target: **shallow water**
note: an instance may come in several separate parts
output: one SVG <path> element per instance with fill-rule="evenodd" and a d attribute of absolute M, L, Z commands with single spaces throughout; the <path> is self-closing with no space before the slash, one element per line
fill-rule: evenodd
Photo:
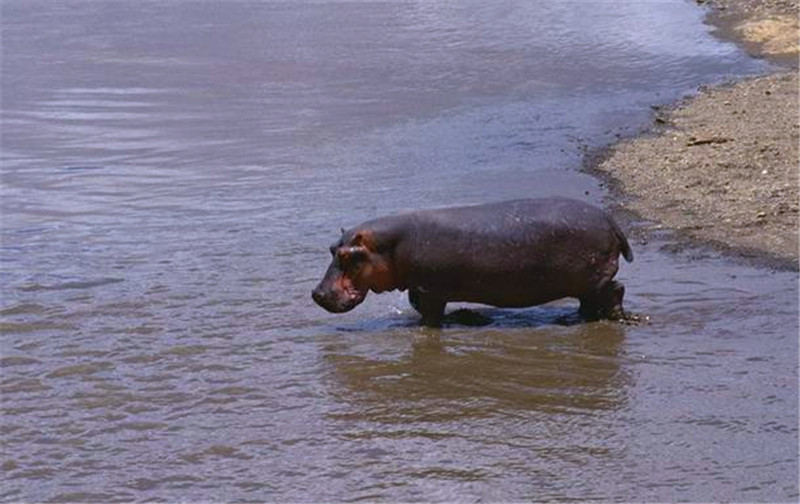
<path fill-rule="evenodd" d="M 399 210 L 560 193 L 600 203 L 607 194 L 597 181 L 577 170 L 584 149 L 609 142 L 645 124 L 651 104 L 668 102 L 700 84 L 764 70 L 734 47 L 711 38 L 694 3 L 556 3 L 520 2 L 371 4 L 2 2 L 2 385 L 3 501 L 209 501 L 470 500 L 774 501 L 797 500 L 798 274 L 771 272 L 696 251 L 676 256 L 660 249 L 670 238 L 633 246 L 638 259 L 620 269 L 630 310 L 649 316 L 650 324 L 579 323 L 573 301 L 524 310 L 482 309 L 494 322 L 481 328 L 452 325 L 440 331 L 420 329 L 402 293 L 374 295 L 352 313 L 334 317 L 315 306 L 308 295 L 329 261 L 327 247 L 341 227 Z"/>

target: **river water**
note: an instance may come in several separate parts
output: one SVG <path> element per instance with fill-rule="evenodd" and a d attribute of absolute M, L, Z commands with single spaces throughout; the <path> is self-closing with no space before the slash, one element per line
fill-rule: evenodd
<path fill-rule="evenodd" d="M 781 501 L 798 499 L 798 274 L 751 267 L 706 251 L 666 252 L 670 236 L 633 244 L 637 260 L 621 267 L 628 309 L 650 318 L 648 324 L 579 323 L 573 301 L 522 310 L 482 309 L 494 322 L 482 328 L 451 324 L 440 331 L 419 328 L 403 293 L 372 295 L 355 311 L 337 317 L 320 310 L 309 298 L 340 227 L 401 210 L 562 193 L 603 205 L 610 196 L 599 182 L 578 170 L 584 149 L 604 145 L 647 124 L 652 104 L 667 103 L 705 83 L 766 70 L 732 45 L 713 39 L 695 2 L 412 2 L 379 4 L 326 2 L 2 2 L 2 446 L 2 501 L 584 501 Z"/>

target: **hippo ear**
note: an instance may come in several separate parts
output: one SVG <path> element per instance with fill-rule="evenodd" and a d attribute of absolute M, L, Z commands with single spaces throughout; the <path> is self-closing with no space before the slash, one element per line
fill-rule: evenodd
<path fill-rule="evenodd" d="M 341 229 L 341 234 L 344 235 L 346 231 L 345 230 L 343 227 L 339 229 Z"/>

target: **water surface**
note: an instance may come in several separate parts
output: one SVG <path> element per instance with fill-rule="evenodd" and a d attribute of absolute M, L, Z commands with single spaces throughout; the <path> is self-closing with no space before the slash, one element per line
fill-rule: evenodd
<path fill-rule="evenodd" d="M 798 499 L 797 275 L 747 267 L 705 252 L 674 255 L 661 251 L 662 241 L 634 245 L 637 261 L 621 268 L 629 309 L 650 316 L 650 324 L 580 323 L 573 301 L 525 310 L 484 310 L 494 323 L 481 328 L 452 325 L 439 332 L 421 329 L 401 292 L 369 297 L 355 312 L 333 317 L 315 306 L 308 295 L 328 263 L 327 247 L 340 227 L 399 210 L 554 194 L 601 202 L 608 195 L 598 182 L 577 170 L 584 149 L 612 141 L 647 124 L 650 104 L 669 102 L 701 84 L 765 70 L 763 65 L 711 37 L 694 2 L 643 3 L 467 2 L 456 3 L 2 2 L 2 347 L 2 501 L 433 501 L 608 500 L 781 501 Z"/>

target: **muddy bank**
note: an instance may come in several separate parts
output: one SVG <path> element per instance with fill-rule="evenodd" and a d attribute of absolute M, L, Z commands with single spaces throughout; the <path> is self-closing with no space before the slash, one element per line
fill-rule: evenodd
<path fill-rule="evenodd" d="M 798 269 L 798 144 L 800 129 L 798 122 L 798 76 L 796 67 L 789 71 L 743 81 L 735 84 L 703 89 L 698 95 L 666 109 L 655 109 L 653 126 L 649 134 L 623 142 L 611 148 L 595 168 L 614 179 L 620 189 L 631 196 L 626 206 L 648 220 L 651 228 L 667 227 L 681 231 L 686 236 L 750 255 L 757 255 L 777 259 L 777 264 Z M 746 41 L 749 52 L 779 61 L 797 57 L 797 19 L 790 7 L 798 2 L 729 2 L 717 1 L 710 21 L 720 23 L 724 31 Z M 756 40 L 753 34 L 763 34 L 753 26 L 779 30 L 766 41 Z M 784 39 L 788 29 L 793 35 L 790 45 L 772 43 Z"/>

